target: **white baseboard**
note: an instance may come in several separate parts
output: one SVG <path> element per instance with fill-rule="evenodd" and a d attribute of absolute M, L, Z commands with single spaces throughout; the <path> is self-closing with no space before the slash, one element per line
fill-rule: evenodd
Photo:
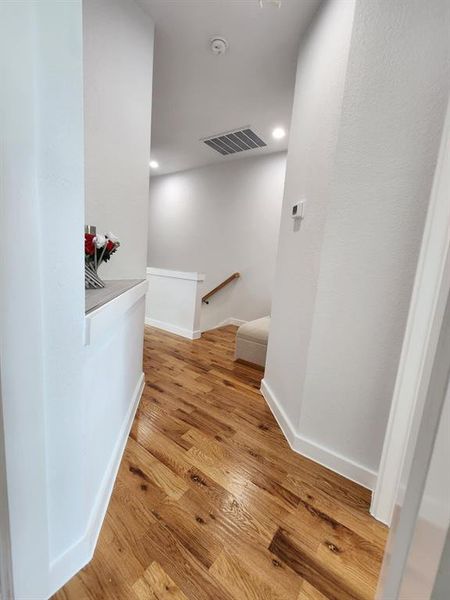
<path fill-rule="evenodd" d="M 99 488 L 96 499 L 91 511 L 86 530 L 83 536 L 50 564 L 50 588 L 48 596 L 52 596 L 56 591 L 92 559 L 111 495 L 134 418 L 145 384 L 144 372 L 142 373 L 136 385 L 128 411 L 123 423 Z"/>
<path fill-rule="evenodd" d="M 343 456 L 336 453 L 332 450 L 314 442 L 297 433 L 288 417 L 264 378 L 261 383 L 261 392 L 277 421 L 289 444 L 294 451 L 306 457 L 359 484 L 368 489 L 373 490 L 376 483 L 377 474 L 373 471 Z"/>
<path fill-rule="evenodd" d="M 219 327 L 223 326 L 230 325 L 240 326 L 246 323 L 248 321 L 231 317 L 227 319 L 220 324 Z"/>
<path fill-rule="evenodd" d="M 248 322 L 248 321 L 231 317 L 228 318 L 222 321 L 213 327 L 203 330 L 205 331 L 209 331 L 222 327 L 229 325 L 234 325 L 239 327 L 240 326 Z"/>
<path fill-rule="evenodd" d="M 145 324 L 177 335 L 193 340 L 201 337 L 201 330 L 192 330 L 181 328 L 172 324 L 147 317 L 145 317 Z"/>
<path fill-rule="evenodd" d="M 272 412 L 280 427 L 289 444 L 294 451 L 296 451 L 295 444 L 296 435 L 291 423 L 280 404 L 276 399 L 265 379 L 263 378 L 261 382 L 261 386 L 260 390 L 263 396 Z"/>

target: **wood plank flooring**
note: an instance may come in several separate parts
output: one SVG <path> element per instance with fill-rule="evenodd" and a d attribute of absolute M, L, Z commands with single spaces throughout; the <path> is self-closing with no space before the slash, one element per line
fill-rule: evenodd
<path fill-rule="evenodd" d="M 147 383 L 128 443 L 93 561 L 53 597 L 57 600 L 114 599 L 121 600 L 368 600 L 373 598 L 388 530 L 368 515 L 370 492 L 291 451 L 259 391 L 261 370 L 233 362 L 235 328 L 230 326 L 208 332 L 200 340 L 190 341 L 147 327 L 145 335 L 144 366 Z"/>

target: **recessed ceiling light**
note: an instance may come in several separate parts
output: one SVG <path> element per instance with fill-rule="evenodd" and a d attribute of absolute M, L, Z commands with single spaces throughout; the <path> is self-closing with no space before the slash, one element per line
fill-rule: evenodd
<path fill-rule="evenodd" d="M 150 168 L 155 169 L 157 169 L 159 167 L 159 163 L 157 161 L 153 160 L 151 160 L 149 164 Z"/>
<path fill-rule="evenodd" d="M 272 134 L 273 138 L 278 139 L 276 140 L 281 139 L 285 137 L 286 133 L 284 129 L 280 127 L 276 127 L 272 132 Z"/>

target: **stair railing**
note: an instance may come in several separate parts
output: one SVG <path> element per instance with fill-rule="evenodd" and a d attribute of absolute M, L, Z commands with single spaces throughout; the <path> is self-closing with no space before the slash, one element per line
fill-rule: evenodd
<path fill-rule="evenodd" d="M 221 283 L 209 292 L 202 297 L 202 303 L 209 304 L 209 299 L 215 294 L 230 283 L 236 279 L 240 278 L 240 274 L 241 273 L 238 272 L 234 273 Z"/>

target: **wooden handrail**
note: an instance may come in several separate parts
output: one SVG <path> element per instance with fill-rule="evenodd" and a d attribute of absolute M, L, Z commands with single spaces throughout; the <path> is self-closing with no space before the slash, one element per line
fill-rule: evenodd
<path fill-rule="evenodd" d="M 212 290 L 202 297 L 202 302 L 208 304 L 208 299 L 231 282 L 236 279 L 240 277 L 240 272 L 235 272 L 237 273 L 234 273 L 229 277 L 217 286 Z"/>

